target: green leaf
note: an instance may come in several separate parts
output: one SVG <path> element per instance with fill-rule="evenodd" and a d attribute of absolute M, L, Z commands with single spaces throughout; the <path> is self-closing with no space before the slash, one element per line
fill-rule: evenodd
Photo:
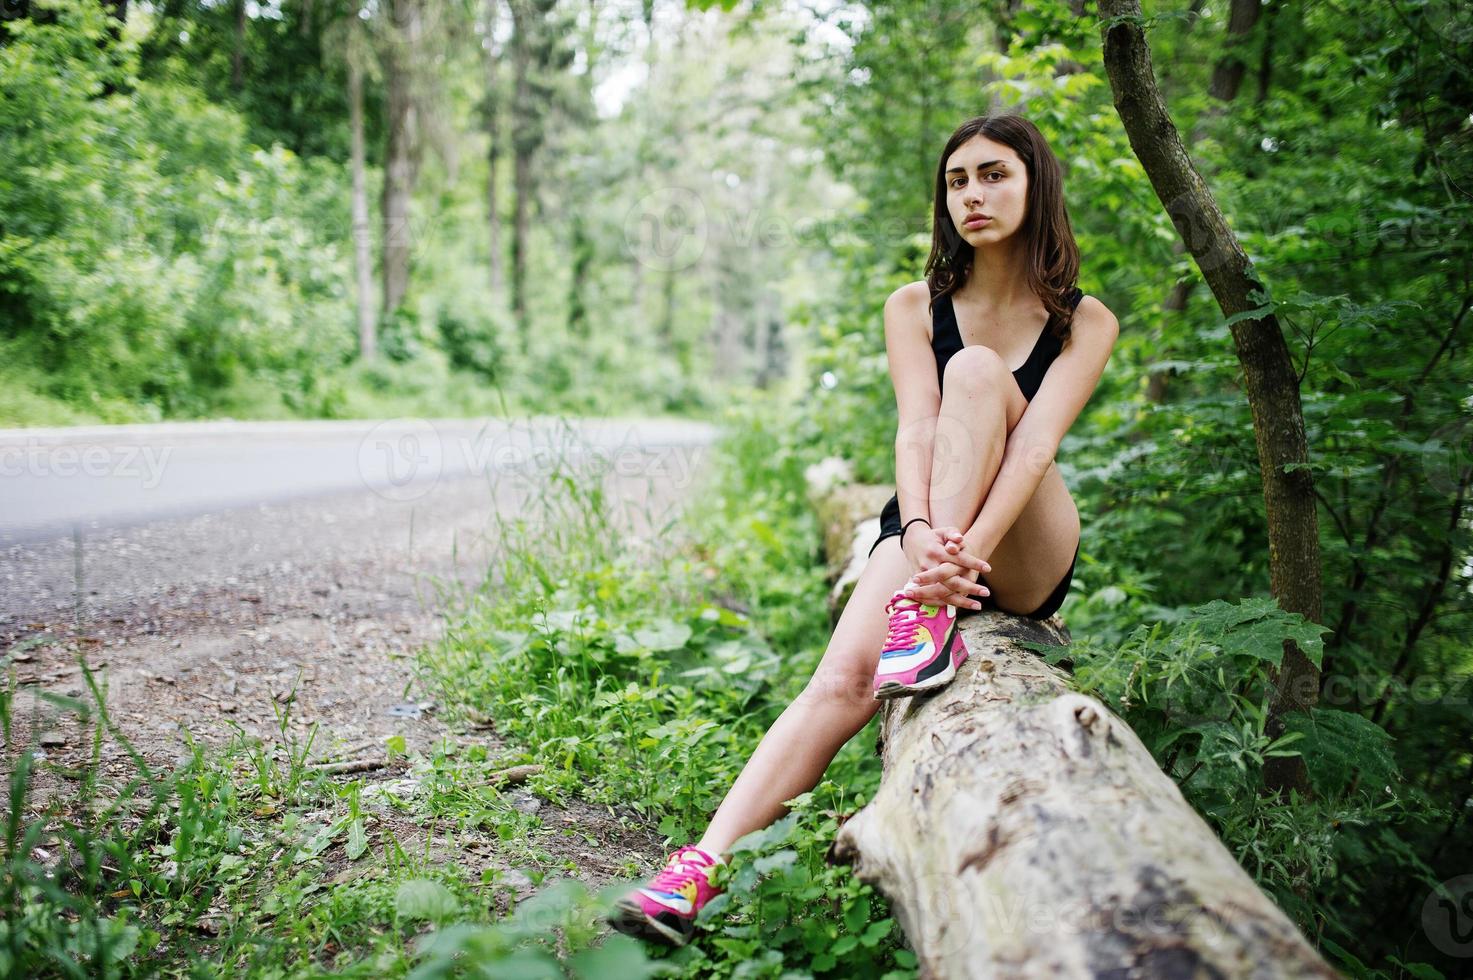
<path fill-rule="evenodd" d="M 769 872 L 790 867 L 794 864 L 798 856 L 795 850 L 788 849 L 760 857 L 753 863 L 757 874 L 765 874 Z"/>
<path fill-rule="evenodd" d="M 459 912 L 459 903 L 453 893 L 441 883 L 426 879 L 414 879 L 401 883 L 395 897 L 395 912 L 401 918 L 415 920 L 423 919 L 436 920 L 447 918 Z"/>
<path fill-rule="evenodd" d="M 1431 965 L 1420 962 L 1406 963 L 1393 956 L 1388 956 L 1388 962 L 1400 967 L 1415 980 L 1446 980 L 1444 974 Z"/>
<path fill-rule="evenodd" d="M 861 938 L 862 944 L 867 947 L 873 947 L 890 932 L 893 925 L 893 919 L 888 917 L 870 924 Z"/>
<path fill-rule="evenodd" d="M 350 861 L 355 861 L 366 852 L 368 843 L 364 826 L 362 819 L 356 819 L 349 825 L 348 840 L 345 851 L 346 855 Z"/>
<path fill-rule="evenodd" d="M 1376 723 L 1354 712 L 1317 707 L 1306 713 L 1296 712 L 1285 717 L 1286 736 L 1291 733 L 1302 738 L 1299 750 L 1304 759 L 1311 783 L 1317 792 L 1331 796 L 1345 792 L 1356 778 L 1361 789 L 1373 793 L 1381 793 L 1385 787 L 1399 781 L 1399 769 L 1391 745 L 1392 737 Z"/>
<path fill-rule="evenodd" d="M 572 956 L 567 962 L 575 977 L 591 980 L 603 980 L 615 977 L 630 980 L 640 980 L 661 974 L 663 970 L 647 957 L 643 949 L 637 941 L 627 936 L 615 935 L 608 938 L 597 948 L 585 949 Z"/>
<path fill-rule="evenodd" d="M 294 863 L 301 863 L 318 856 L 329 847 L 346 823 L 346 818 L 341 818 L 331 824 L 321 828 L 315 833 L 303 844 L 299 848 L 293 859 Z"/>
<path fill-rule="evenodd" d="M 1329 628 L 1310 622 L 1300 615 L 1283 611 L 1273 598 L 1255 597 L 1232 603 L 1217 599 L 1190 609 L 1190 621 L 1207 641 L 1215 641 L 1227 656 L 1246 656 L 1262 660 L 1277 666 L 1282 661 L 1284 639 L 1292 640 L 1311 662 L 1319 666 L 1323 651 L 1322 636 Z"/>
<path fill-rule="evenodd" d="M 790 813 L 765 827 L 747 834 L 737 840 L 732 846 L 733 851 L 761 852 L 771 846 L 789 839 L 798 822 L 799 814 Z"/>
<path fill-rule="evenodd" d="M 659 620 L 652 624 L 636 630 L 634 634 L 635 640 L 648 649 L 659 652 L 684 648 L 692 636 L 692 630 L 690 626 L 670 620 Z"/>

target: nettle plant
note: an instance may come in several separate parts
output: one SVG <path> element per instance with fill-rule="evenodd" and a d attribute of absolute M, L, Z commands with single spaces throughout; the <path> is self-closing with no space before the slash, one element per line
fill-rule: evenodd
<path fill-rule="evenodd" d="M 1029 643 L 1053 664 L 1072 665 L 1074 686 L 1117 710 L 1192 804 L 1205 815 L 1245 867 L 1305 926 L 1316 912 L 1305 900 L 1306 891 L 1333 874 L 1343 849 L 1357 845 L 1344 831 L 1360 827 L 1373 832 L 1405 811 L 1408 799 L 1386 730 L 1359 713 L 1324 707 L 1286 717 L 1286 730 L 1275 738 L 1266 731 L 1274 670 L 1282 659 L 1285 640 L 1293 640 L 1315 664 L 1320 662 L 1326 628 L 1283 610 L 1270 598 L 1248 598 L 1233 602 L 1217 601 L 1168 611 L 1165 619 L 1139 625 L 1118 643 L 1083 635 L 1066 649 Z M 1283 800 L 1262 793 L 1262 769 L 1268 758 L 1302 755 L 1314 795 Z"/>
<path fill-rule="evenodd" d="M 839 809 L 847 788 L 829 779 L 789 801 L 790 813 L 766 827 L 745 836 L 732 844 L 730 861 L 714 871 L 714 880 L 726 889 L 700 911 L 698 941 L 671 956 L 685 974 L 778 978 L 796 969 L 817 977 L 878 977 L 895 980 L 915 976 L 916 957 L 901 945 L 903 938 L 884 898 L 873 887 L 860 881 L 848 866 L 829 864 L 826 854 L 843 820 Z M 864 796 L 852 796 L 851 806 L 862 805 Z"/>

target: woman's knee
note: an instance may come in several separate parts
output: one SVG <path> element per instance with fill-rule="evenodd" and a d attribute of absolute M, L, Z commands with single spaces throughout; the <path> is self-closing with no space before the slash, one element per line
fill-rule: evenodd
<path fill-rule="evenodd" d="M 875 666 L 859 663 L 859 658 L 851 658 L 850 662 L 830 665 L 820 664 L 796 700 L 806 705 L 838 706 L 851 707 L 857 710 L 872 710 L 876 705 L 873 696 Z"/>
<path fill-rule="evenodd" d="M 1001 357 L 990 348 L 979 345 L 971 345 L 957 352 L 949 359 L 943 373 L 943 385 L 945 392 L 966 390 L 971 391 L 994 390 L 1003 388 L 1003 383 L 1011 380 L 1011 372 Z"/>

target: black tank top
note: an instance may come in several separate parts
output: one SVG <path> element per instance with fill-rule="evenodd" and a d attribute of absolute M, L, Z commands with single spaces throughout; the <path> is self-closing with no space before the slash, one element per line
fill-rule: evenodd
<path fill-rule="evenodd" d="M 1058 317 L 1051 312 L 1048 320 L 1024 364 L 1012 373 L 1026 399 L 1030 401 L 1036 394 L 1047 370 L 1062 348 L 1062 343 L 1053 331 Z M 937 298 L 932 305 L 932 346 L 937 365 L 938 388 L 942 388 L 945 368 L 951 357 L 965 346 L 960 335 L 950 294 Z M 1076 287 L 1072 290 L 1071 308 L 1076 308 L 1084 293 Z"/>

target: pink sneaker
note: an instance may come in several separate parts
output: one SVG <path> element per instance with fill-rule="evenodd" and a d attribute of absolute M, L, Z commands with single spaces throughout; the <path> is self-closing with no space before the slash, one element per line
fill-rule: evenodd
<path fill-rule="evenodd" d="M 938 688 L 950 682 L 969 654 L 962 637 L 957 629 L 957 607 L 949 604 L 924 604 L 898 589 L 886 606 L 889 623 L 887 638 L 881 654 L 874 682 L 874 698 L 881 699 L 906 696 Z"/>
<path fill-rule="evenodd" d="M 689 844 L 669 855 L 664 869 L 647 885 L 631 891 L 616 902 L 608 921 L 616 929 L 626 934 L 675 946 L 684 946 L 693 936 L 696 916 L 704 905 L 722 891 L 709 883 L 708 873 L 716 864 L 726 864 L 725 859 Z"/>

